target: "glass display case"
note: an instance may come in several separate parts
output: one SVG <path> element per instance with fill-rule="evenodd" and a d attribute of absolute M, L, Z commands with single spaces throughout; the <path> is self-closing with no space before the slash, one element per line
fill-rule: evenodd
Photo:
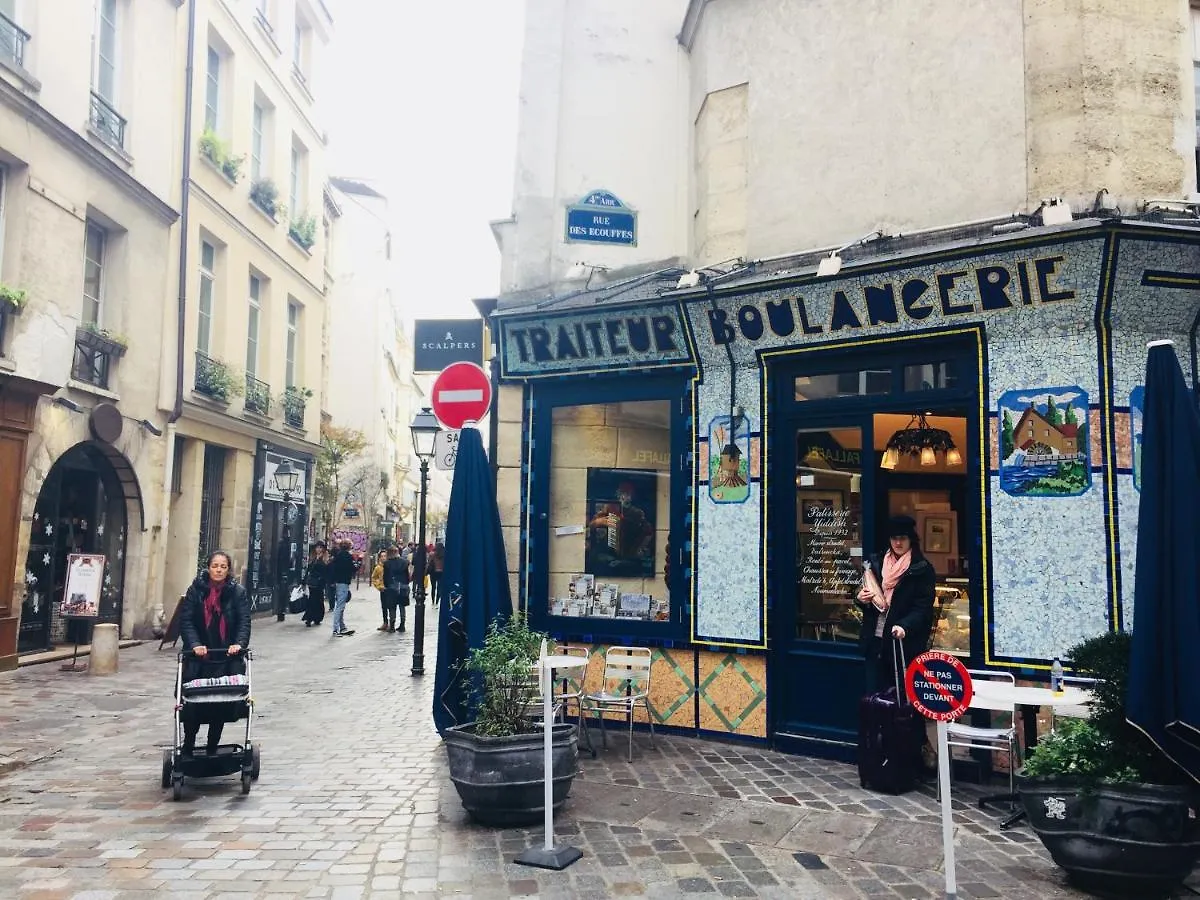
<path fill-rule="evenodd" d="M 935 587 L 935 620 L 930 649 L 941 650 L 958 655 L 969 656 L 971 643 L 971 623 L 968 578 L 944 578 Z"/>

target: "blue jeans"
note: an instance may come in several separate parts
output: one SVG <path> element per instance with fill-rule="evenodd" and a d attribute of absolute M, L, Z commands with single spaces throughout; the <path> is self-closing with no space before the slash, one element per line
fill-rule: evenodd
<path fill-rule="evenodd" d="M 335 634 L 346 629 L 344 618 L 344 614 L 346 606 L 350 598 L 350 586 L 347 584 L 335 584 L 335 604 L 333 612 L 333 618 L 332 629 Z"/>

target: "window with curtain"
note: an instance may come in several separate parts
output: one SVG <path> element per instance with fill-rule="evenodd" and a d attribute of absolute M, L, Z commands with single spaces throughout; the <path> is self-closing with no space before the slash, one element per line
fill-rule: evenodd
<path fill-rule="evenodd" d="M 85 250 L 84 283 L 82 320 L 85 325 L 100 325 L 102 313 L 103 275 L 106 236 L 105 231 L 95 223 L 88 221 L 85 226 Z"/>
<path fill-rule="evenodd" d="M 200 285 L 198 331 L 197 336 L 197 349 L 206 354 L 210 353 L 211 331 L 212 330 L 215 257 L 215 247 L 207 241 L 202 241 L 200 259 Z"/>

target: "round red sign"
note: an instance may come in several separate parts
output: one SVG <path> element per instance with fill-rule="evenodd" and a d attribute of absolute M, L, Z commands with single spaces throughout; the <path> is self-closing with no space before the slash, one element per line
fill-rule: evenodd
<path fill-rule="evenodd" d="M 432 409 L 439 421 L 448 429 L 461 429 L 467 421 L 477 422 L 487 414 L 491 403 L 491 384 L 488 375 L 477 365 L 467 362 L 458 362 L 444 368 L 434 381 L 432 389 Z"/>
<path fill-rule="evenodd" d="M 963 663 L 953 655 L 938 651 L 930 651 L 915 657 L 906 670 L 905 684 L 907 697 L 915 709 L 927 718 L 940 721 L 953 721 L 964 715 L 970 705 L 973 694 L 971 677 Z"/>

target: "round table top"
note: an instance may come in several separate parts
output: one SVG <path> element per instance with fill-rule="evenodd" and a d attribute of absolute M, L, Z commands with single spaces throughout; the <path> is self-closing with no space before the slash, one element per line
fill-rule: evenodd
<path fill-rule="evenodd" d="M 533 668 L 565 669 L 576 668 L 585 668 L 588 663 L 588 659 L 584 657 L 567 655 L 548 655 L 542 660 L 537 661 L 533 664 Z"/>
<path fill-rule="evenodd" d="M 1092 702 L 1093 696 L 1089 691 L 1073 686 L 1064 686 L 1062 693 L 1056 693 L 1047 688 L 1014 685 L 1006 682 L 977 679 L 973 681 L 973 693 L 977 696 L 1018 705 L 1049 707 L 1072 706 L 1086 706 Z"/>

